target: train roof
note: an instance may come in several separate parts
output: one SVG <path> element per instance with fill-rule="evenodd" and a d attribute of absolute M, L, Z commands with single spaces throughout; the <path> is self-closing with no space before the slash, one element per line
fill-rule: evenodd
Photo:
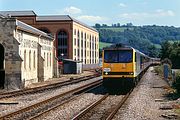
<path fill-rule="evenodd" d="M 103 50 L 131 50 L 135 48 L 122 44 L 113 44 L 113 45 L 103 48 Z"/>
<path fill-rule="evenodd" d="M 150 58 L 150 57 L 146 55 L 138 50 L 130 46 L 128 46 L 124 44 L 114 44 L 108 47 L 103 48 L 103 50 L 133 50 L 138 53 L 142 55 L 143 56 Z"/>

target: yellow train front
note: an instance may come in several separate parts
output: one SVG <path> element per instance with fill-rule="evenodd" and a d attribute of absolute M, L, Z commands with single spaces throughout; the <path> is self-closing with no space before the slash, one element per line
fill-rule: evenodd
<path fill-rule="evenodd" d="M 139 79 L 143 74 L 146 69 L 150 66 L 152 62 L 151 58 L 142 53 L 132 47 L 115 45 L 108 48 L 103 49 L 102 59 L 103 63 L 102 73 L 103 79 L 103 84 L 106 88 L 111 89 L 128 89 L 134 87 L 136 83 L 137 83 Z"/>

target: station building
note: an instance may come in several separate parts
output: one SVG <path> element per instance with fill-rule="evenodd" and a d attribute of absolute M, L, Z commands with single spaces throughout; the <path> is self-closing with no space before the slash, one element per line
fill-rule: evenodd
<path fill-rule="evenodd" d="M 93 64 L 97 64 L 99 61 L 99 34 L 97 30 L 73 18 L 68 15 L 54 15 L 42 16 L 38 16 L 33 12 L 35 11 L 0 11 L 0 14 L 7 16 L 15 17 L 19 20 L 32 26 L 40 30 L 53 35 L 55 37 L 55 41 L 54 44 L 56 47 L 57 52 L 57 56 L 59 60 L 64 59 L 70 59 L 80 61 L 84 62 L 82 63 L 84 64 L 88 64 L 92 65 Z"/>
<path fill-rule="evenodd" d="M 56 50 L 53 44 L 54 38 L 50 36 L 46 33 L 39 30 L 16 19 L 11 17 L 7 18 L 2 15 L 0 17 L 0 88 L 15 89 L 23 88 L 24 87 L 31 83 L 44 81 L 50 78 L 57 76 L 57 67 Z"/>

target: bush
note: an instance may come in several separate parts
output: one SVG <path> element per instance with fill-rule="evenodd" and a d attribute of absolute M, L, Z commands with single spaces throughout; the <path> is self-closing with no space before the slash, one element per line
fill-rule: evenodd
<path fill-rule="evenodd" d="M 162 60 L 161 63 L 162 64 L 168 64 L 170 68 L 172 67 L 172 63 L 170 59 L 166 58 Z"/>
<path fill-rule="evenodd" d="M 155 66 L 154 69 L 155 73 L 159 74 L 157 75 L 162 75 L 163 74 L 162 65 L 160 66 Z"/>
<path fill-rule="evenodd" d="M 178 93 L 180 93 L 180 72 L 176 74 L 176 80 L 174 84 L 174 86 Z"/>

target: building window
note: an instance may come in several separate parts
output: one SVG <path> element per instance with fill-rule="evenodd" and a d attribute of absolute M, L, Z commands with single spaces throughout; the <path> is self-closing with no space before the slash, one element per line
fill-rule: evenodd
<path fill-rule="evenodd" d="M 35 66 L 36 62 L 35 52 L 34 50 L 34 54 L 33 57 L 34 59 L 33 64 L 34 69 L 36 65 Z"/>
<path fill-rule="evenodd" d="M 49 60 L 48 62 L 49 56 L 48 52 L 47 54 L 47 66 L 48 68 L 48 64 Z"/>
<path fill-rule="evenodd" d="M 24 52 L 24 69 L 26 69 L 26 49 Z"/>
<path fill-rule="evenodd" d="M 83 58 L 83 49 L 81 49 L 81 58 Z"/>
<path fill-rule="evenodd" d="M 79 48 L 77 51 L 77 55 L 79 58 Z"/>
<path fill-rule="evenodd" d="M 50 67 L 51 65 L 51 52 L 50 54 Z"/>
<path fill-rule="evenodd" d="M 47 65 L 45 64 L 46 62 L 45 52 L 44 53 L 44 67 Z"/>
<path fill-rule="evenodd" d="M 74 38 L 74 44 L 76 47 L 76 38 Z"/>
<path fill-rule="evenodd" d="M 74 29 L 74 35 L 76 35 L 76 29 Z"/>
<path fill-rule="evenodd" d="M 90 34 L 90 44 L 89 42 L 90 46 L 90 63 L 91 65 L 92 53 L 91 55 L 92 50 L 92 46 L 91 43 L 92 45 L 91 36 Z"/>
<path fill-rule="evenodd" d="M 83 49 L 83 32 L 81 32 L 81 46 Z"/>
<path fill-rule="evenodd" d="M 79 48 L 80 42 L 79 44 L 80 40 L 79 31 L 78 29 L 78 36 L 77 45 Z"/>
<path fill-rule="evenodd" d="M 74 49 L 74 56 L 76 56 L 76 49 Z"/>
<path fill-rule="evenodd" d="M 86 47 L 87 49 L 86 43 L 87 39 L 86 41 L 86 32 L 85 34 L 85 38 L 84 43 L 85 51 L 85 55 L 84 56 L 86 60 Z M 85 59 L 85 63 L 86 65 L 86 61 Z"/>
<path fill-rule="evenodd" d="M 68 36 L 66 32 L 64 31 L 60 31 L 58 34 L 58 52 L 61 52 L 59 53 L 58 54 L 58 58 L 61 59 L 67 58 L 68 43 Z"/>
<path fill-rule="evenodd" d="M 29 51 L 29 69 L 31 69 L 31 51 Z"/>

